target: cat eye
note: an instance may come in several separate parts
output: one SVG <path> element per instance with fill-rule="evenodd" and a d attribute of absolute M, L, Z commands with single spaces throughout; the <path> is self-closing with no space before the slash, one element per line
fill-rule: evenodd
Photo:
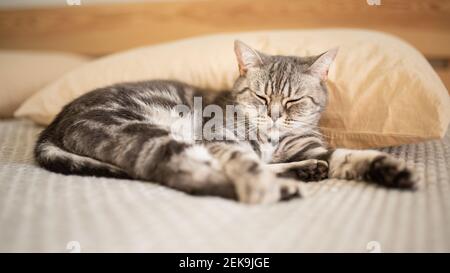
<path fill-rule="evenodd" d="M 292 105 L 293 104 L 298 103 L 303 101 L 306 102 L 311 103 L 315 105 L 319 105 L 318 103 L 313 97 L 309 96 L 304 96 L 297 99 L 293 99 L 286 101 L 286 104 L 288 107 Z"/>
<path fill-rule="evenodd" d="M 256 97 L 263 101 L 265 104 L 268 104 L 268 99 L 266 97 L 259 95 L 255 93 L 254 93 Z"/>
<path fill-rule="evenodd" d="M 308 97 L 299 97 L 301 98 L 287 100 L 286 102 L 286 106 L 288 104 L 293 104 L 299 102 L 304 99 Z"/>

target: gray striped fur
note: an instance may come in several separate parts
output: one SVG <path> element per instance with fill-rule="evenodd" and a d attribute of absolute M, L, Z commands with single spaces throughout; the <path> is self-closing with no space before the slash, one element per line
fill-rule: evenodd
<path fill-rule="evenodd" d="M 338 50 L 332 50 L 318 56 L 304 58 L 292 56 L 272 56 L 260 53 L 237 40 L 235 48 L 240 74 L 231 91 L 210 92 L 180 82 L 160 80 L 118 84 L 89 92 L 67 105 L 41 134 L 35 147 L 35 156 L 38 163 L 49 170 L 65 174 L 123 177 L 156 182 L 188 193 L 200 195 L 213 195 L 235 199 L 247 203 L 269 203 L 300 196 L 300 185 L 297 180 L 316 180 L 328 177 L 365 180 L 392 187 L 410 188 L 414 186 L 415 179 L 404 163 L 378 151 L 329 150 L 322 138 L 317 126 L 320 116 L 327 103 L 326 74 Z M 198 140 L 191 135 L 195 97 L 201 97 L 206 105 L 218 105 L 224 109 L 228 105 L 238 106 L 247 126 L 245 135 L 256 131 L 256 140 L 240 139 L 237 131 L 230 128 L 216 128 L 212 133 L 215 137 L 223 135 L 222 139 Z M 185 115 L 174 115 L 174 108 L 178 105 L 186 105 L 190 111 Z M 262 105 L 266 111 L 258 110 Z"/>

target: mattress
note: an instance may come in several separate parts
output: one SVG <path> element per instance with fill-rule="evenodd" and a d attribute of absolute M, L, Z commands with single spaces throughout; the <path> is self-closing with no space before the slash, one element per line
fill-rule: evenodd
<path fill-rule="evenodd" d="M 33 145 L 37 135 L 43 129 L 30 122 L 22 120 L 2 120 L 0 124 L 0 252 L 42 251 L 61 252 L 79 251 L 84 252 L 242 252 L 409 252 L 429 251 L 434 252 L 450 251 L 450 134 L 442 140 L 382 149 L 396 157 L 405 159 L 408 165 L 416 170 L 420 178 L 419 189 L 415 192 L 390 190 L 359 181 L 327 180 L 303 185 L 307 196 L 303 198 L 271 205 L 250 206 L 214 197 L 195 197 L 150 183 L 137 181 L 61 175 L 52 173 L 37 167 L 32 158 Z"/>

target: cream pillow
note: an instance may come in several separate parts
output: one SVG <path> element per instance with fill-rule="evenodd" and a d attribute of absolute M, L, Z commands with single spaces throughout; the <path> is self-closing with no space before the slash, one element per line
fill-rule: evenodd
<path fill-rule="evenodd" d="M 154 79 L 176 79 L 205 88 L 222 89 L 230 88 L 238 75 L 237 63 L 233 51 L 233 40 L 238 39 L 265 53 L 304 56 L 318 54 L 336 46 L 340 47 L 338 55 L 330 70 L 328 84 L 330 96 L 328 108 L 321 121 L 322 130 L 332 146 L 355 148 L 392 146 L 442 137 L 447 129 L 450 117 L 450 100 L 444 85 L 423 56 L 415 49 L 408 44 L 392 36 L 376 32 L 357 30 L 331 29 L 325 30 L 277 31 L 227 34 L 202 37 L 135 49 L 102 58 L 74 70 L 44 88 L 24 103 L 16 113 L 16 117 L 28 117 L 41 124 L 48 124 L 66 103 L 95 88 L 121 82 Z"/>
<path fill-rule="evenodd" d="M 87 62 L 87 58 L 77 55 L 64 53 L 50 52 L 38 52 L 18 50 L 0 50 L 0 76 L 1 80 L 0 99 L 0 118 L 7 118 L 12 117 L 14 112 L 20 105 L 24 101 L 37 91 L 47 84 L 57 79 L 70 69 Z"/>

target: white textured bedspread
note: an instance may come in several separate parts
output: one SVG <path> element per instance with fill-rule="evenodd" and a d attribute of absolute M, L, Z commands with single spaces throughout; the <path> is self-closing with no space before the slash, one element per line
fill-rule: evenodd
<path fill-rule="evenodd" d="M 390 153 L 406 160 L 409 166 L 414 168 L 422 179 L 417 192 L 405 192 L 380 188 L 363 182 L 332 180 L 306 184 L 307 196 L 302 199 L 265 206 L 247 206 L 231 201 L 210 197 L 194 197 L 150 183 L 126 180 L 59 175 L 41 169 L 33 163 L 32 152 L 35 139 L 41 128 L 27 121 L 13 120 L 0 121 L 0 251 L 42 251 L 65 252 L 70 249 L 85 252 L 97 251 L 204 252 L 304 252 L 314 251 L 343 252 L 450 251 L 450 134 L 444 140 L 384 149 Z"/>

